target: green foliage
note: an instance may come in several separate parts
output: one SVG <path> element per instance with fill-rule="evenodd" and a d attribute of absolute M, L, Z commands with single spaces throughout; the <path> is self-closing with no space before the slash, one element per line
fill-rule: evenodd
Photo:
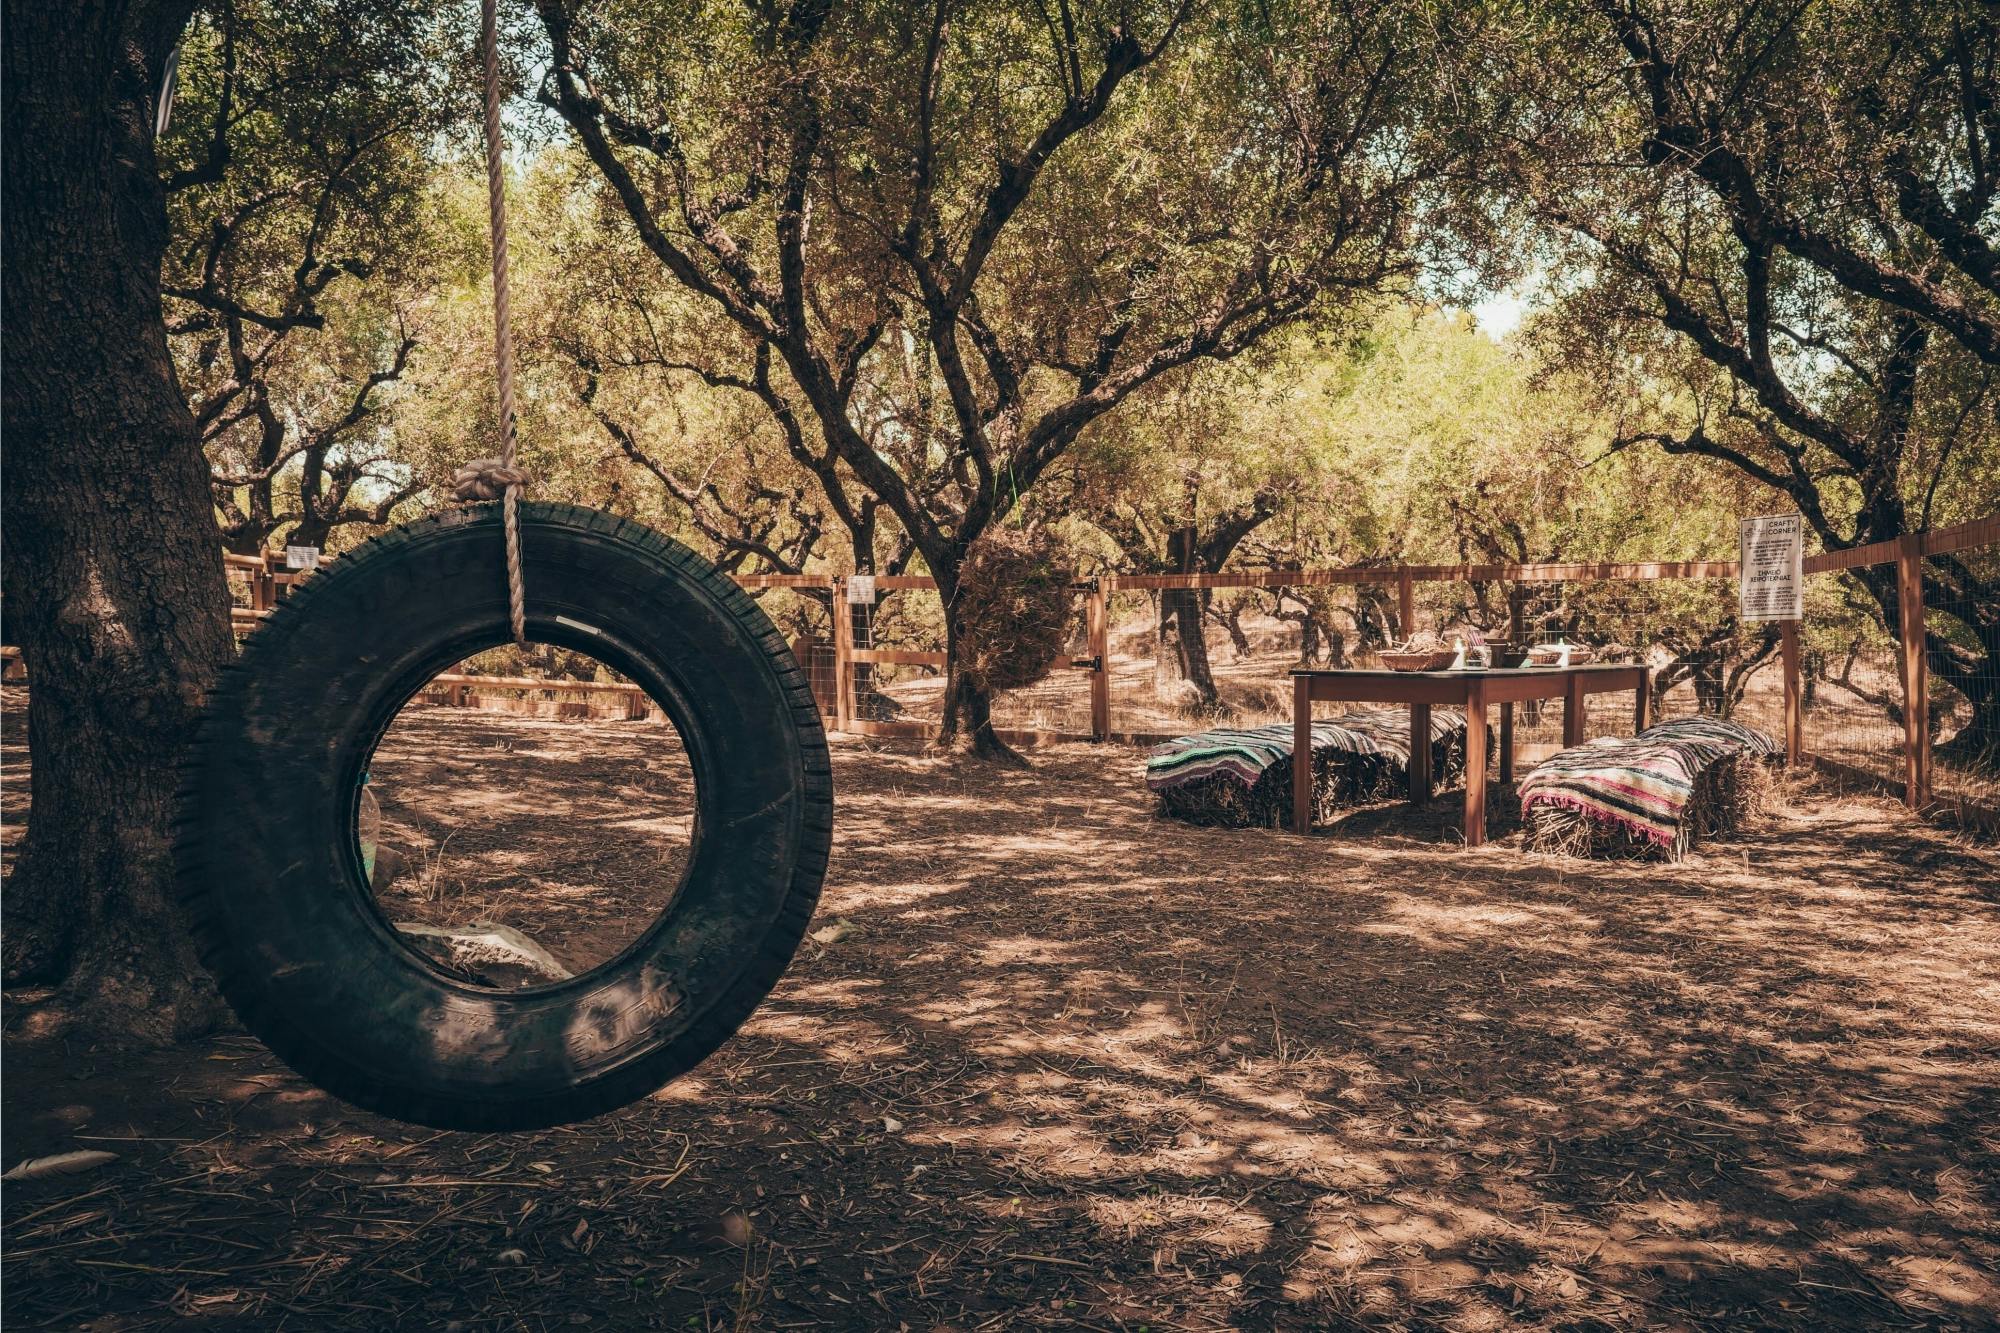
<path fill-rule="evenodd" d="M 1720 0 L 1499 10 L 1480 5 L 1021 6 L 1010 1 L 777 8 L 647 0 L 550 0 L 509 30 L 511 78 L 564 52 L 563 69 L 508 112 L 522 452 L 544 495 L 601 505 L 671 530 L 734 570 L 952 571 L 982 530 L 1016 521 L 1058 532 L 1084 568 L 1698 558 L 1729 553 L 1737 516 L 1801 506 L 1829 546 L 1978 515 L 2000 490 L 1980 246 L 1990 249 L 1995 127 L 1952 90 L 1990 85 L 2000 41 L 1988 17 L 1828 5 L 1778 10 Z M 251 545 L 320 519 L 362 527 L 437 499 L 437 482 L 493 437 L 491 330 L 469 10 L 368 0 L 244 1 L 199 19 L 186 44 L 181 103 L 163 152 L 176 239 L 165 274 L 175 355 L 215 460 L 224 530 Z M 1730 613 L 1720 585 L 1663 584 L 1644 590 L 1542 589 L 1528 608 L 1538 625 L 1721 626 Z M 1938 581 L 1940 672 L 1996 652 L 1977 568 Z M 1521 334 L 1495 341 L 1435 300 L 1451 289 L 1506 281 L 1537 298 Z M 1805 229 L 1928 284 L 1917 297 L 1886 298 L 1785 228 Z M 1866 580 L 1818 609 L 1844 635 L 1880 636 L 1886 590 Z M 1427 615 L 1495 622 L 1505 589 L 1433 588 Z M 1690 133 L 1748 169 L 1762 215 L 1677 145 Z M 883 635 L 939 633 L 921 599 L 889 598 L 877 621 Z M 1974 222 L 1969 240 L 1924 211 L 1931 194 Z M 824 623 L 820 603 L 797 598 L 797 626 Z"/>
<path fill-rule="evenodd" d="M 290 525 L 300 540 L 322 543 L 344 523 L 385 521 L 401 500 L 419 493 L 424 477 L 412 471 L 410 440 L 392 433 L 399 387 L 442 289 L 467 283 L 480 256 L 477 236 L 439 205 L 454 171 L 444 137 L 469 111 L 443 7 L 351 0 L 288 4 L 233 0 L 197 18 L 184 39 L 180 90 L 171 131 L 160 145 L 173 236 L 162 275 L 175 360 L 216 473 L 219 516 L 230 544 L 253 550 Z"/>

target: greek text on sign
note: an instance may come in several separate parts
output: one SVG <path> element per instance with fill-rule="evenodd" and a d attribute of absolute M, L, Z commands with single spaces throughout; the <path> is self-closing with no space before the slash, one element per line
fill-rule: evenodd
<path fill-rule="evenodd" d="M 852 605 L 873 605 L 877 600 L 875 576 L 871 574 L 858 574 L 848 577 L 846 584 L 846 601 Z"/>
<path fill-rule="evenodd" d="M 1752 517 L 1740 521 L 1740 615 L 1744 621 L 1799 620 L 1803 614 L 1803 524 L 1799 514 Z"/>
<path fill-rule="evenodd" d="M 314 546 L 287 545 L 286 550 L 286 565 L 289 570 L 309 570 L 316 569 L 321 555 L 321 548 Z"/>

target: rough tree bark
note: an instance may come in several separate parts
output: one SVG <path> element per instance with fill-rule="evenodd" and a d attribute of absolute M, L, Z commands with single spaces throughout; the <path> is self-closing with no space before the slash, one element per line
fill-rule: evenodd
<path fill-rule="evenodd" d="M 939 733 L 932 746 L 943 753 L 961 751 L 1008 767 L 1027 768 L 1029 762 L 999 737 L 992 724 L 993 692 L 962 675 L 958 645 L 962 641 L 953 616 L 946 612 L 947 681 L 943 698 Z"/>
<path fill-rule="evenodd" d="M 1096 514 L 1092 521 L 1117 542 L 1128 563 L 1138 572 L 1177 574 L 1219 573 L 1244 540 L 1279 511 L 1279 498 L 1274 492 L 1260 492 L 1248 502 L 1213 517 L 1206 526 L 1188 520 L 1166 530 L 1163 540 L 1155 536 L 1155 527 L 1139 516 L 1112 511 Z M 1164 698 L 1176 683 L 1185 682 L 1195 693 L 1188 705 L 1197 712 L 1216 712 L 1220 703 L 1206 642 L 1205 620 L 1212 593 L 1194 589 L 1165 589 L 1159 594 L 1156 633 L 1156 689 Z M 1191 488 L 1187 499 L 1190 511 L 1200 502 L 1198 492 Z"/>
<path fill-rule="evenodd" d="M 172 371 L 161 314 L 159 272 L 167 225 L 151 140 L 160 70 L 189 16 L 192 3 L 49 5 L 9 0 L 4 11 L 5 198 L 4 592 L 7 617 L 29 665 L 33 814 L 5 894 L 5 965 L 9 982 L 62 983 L 70 1012 L 93 1027 L 157 1040 L 193 1034 L 212 1023 L 217 1003 L 171 905 L 170 828 L 176 762 L 196 723 L 206 687 L 231 650 L 223 569 L 195 427 Z"/>

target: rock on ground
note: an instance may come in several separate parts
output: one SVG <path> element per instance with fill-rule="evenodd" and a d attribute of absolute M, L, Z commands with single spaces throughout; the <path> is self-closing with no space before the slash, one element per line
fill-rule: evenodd
<path fill-rule="evenodd" d="M 538 943 L 515 928 L 494 922 L 473 922 L 458 926 L 442 926 L 404 921 L 395 927 L 418 949 L 450 969 L 479 982 L 505 988 L 546 984 L 571 978 L 574 974 Z"/>

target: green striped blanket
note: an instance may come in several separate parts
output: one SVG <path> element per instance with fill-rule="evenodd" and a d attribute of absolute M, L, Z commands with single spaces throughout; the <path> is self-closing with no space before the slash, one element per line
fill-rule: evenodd
<path fill-rule="evenodd" d="M 1217 729 L 1176 738 L 1153 748 L 1145 765 L 1148 789 L 1159 792 L 1223 775 L 1252 788 L 1269 768 L 1291 761 L 1294 729 L 1288 723 L 1248 729 Z M 1315 754 L 1329 749 L 1380 758 L 1400 768 L 1407 768 L 1410 750 L 1409 712 L 1401 708 L 1362 709 L 1312 724 L 1312 744 Z M 1432 743 L 1463 733 L 1465 724 L 1462 713 L 1434 708 L 1431 717 Z"/>
<path fill-rule="evenodd" d="M 1736 756 L 1768 757 L 1778 751 L 1770 736 L 1740 724 L 1709 718 L 1686 718 L 1663 723 L 1630 738 L 1605 737 L 1562 751 L 1535 768 L 1519 785 L 1524 819 L 1538 805 L 1568 807 L 1604 823 L 1618 825 L 1647 840 L 1669 849 L 1680 844 L 1685 809 L 1703 772 L 1716 762 Z"/>

